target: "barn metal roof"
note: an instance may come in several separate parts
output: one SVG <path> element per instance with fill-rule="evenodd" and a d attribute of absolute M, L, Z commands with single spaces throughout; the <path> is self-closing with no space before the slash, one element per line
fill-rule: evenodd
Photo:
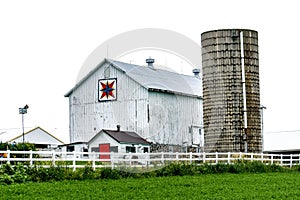
<path fill-rule="evenodd" d="M 136 65 L 113 60 L 108 60 L 111 64 L 123 71 L 130 77 L 140 84 L 144 87 L 150 90 L 157 90 L 174 93 L 186 95 L 198 96 L 201 97 L 202 95 L 202 86 L 201 79 L 194 76 L 190 76 L 177 73 L 165 70 Z"/>
<path fill-rule="evenodd" d="M 202 84 L 201 79 L 194 76 L 185 75 L 165 70 L 136 65 L 122 62 L 108 59 L 103 60 L 96 68 L 89 73 L 70 90 L 64 97 L 69 97 L 75 89 L 79 87 L 86 80 L 96 71 L 105 64 L 108 63 L 117 68 L 125 73 L 131 78 L 140 84 L 148 90 L 165 92 L 178 94 L 190 96 L 202 97 Z"/>
<path fill-rule="evenodd" d="M 137 133 L 128 131 L 109 130 L 108 130 L 104 129 L 101 131 L 90 140 L 89 143 L 97 137 L 102 131 L 107 134 L 119 143 L 124 143 L 137 144 L 150 145 L 150 143 L 138 135 Z"/>

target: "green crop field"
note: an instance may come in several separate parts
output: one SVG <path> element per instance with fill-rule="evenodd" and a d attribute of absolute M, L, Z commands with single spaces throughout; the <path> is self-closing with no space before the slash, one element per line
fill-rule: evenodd
<path fill-rule="evenodd" d="M 104 179 L 100 180 L 66 181 L 35 183 L 30 183 L 7 185 L 0 185 L 0 198 L 3 199 L 91 199 L 300 199 L 300 173 L 294 173 L 286 173 L 234 174 L 211 174 L 191 176 L 180 176 L 149 178 L 136 178 L 113 180 Z"/>

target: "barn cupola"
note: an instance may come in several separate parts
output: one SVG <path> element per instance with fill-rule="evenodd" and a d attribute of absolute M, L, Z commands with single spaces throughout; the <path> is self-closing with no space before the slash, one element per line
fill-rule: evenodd
<path fill-rule="evenodd" d="M 155 62 L 155 59 L 154 59 L 150 57 L 147 59 L 146 58 L 146 63 L 147 63 L 149 68 L 154 69 L 153 63 Z"/>

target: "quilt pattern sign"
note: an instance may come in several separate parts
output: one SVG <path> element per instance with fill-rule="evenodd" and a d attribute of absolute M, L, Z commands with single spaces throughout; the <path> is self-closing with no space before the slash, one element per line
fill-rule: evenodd
<path fill-rule="evenodd" d="M 117 98 L 117 79 L 115 78 L 111 78 L 107 79 L 100 79 L 98 82 L 98 100 L 99 102 L 106 101 L 116 100 Z"/>

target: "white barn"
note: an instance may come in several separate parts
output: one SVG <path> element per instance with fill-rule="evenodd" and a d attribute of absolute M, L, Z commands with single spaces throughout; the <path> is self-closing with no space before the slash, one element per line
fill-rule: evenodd
<path fill-rule="evenodd" d="M 69 91 L 65 96 L 69 98 L 70 142 L 87 142 L 103 129 L 114 129 L 117 125 L 121 125 L 122 130 L 135 132 L 148 141 L 157 144 L 184 146 L 201 145 L 202 114 L 202 82 L 199 76 L 189 76 L 155 68 L 153 66 L 154 59 L 147 59 L 148 67 L 130 64 L 112 60 L 105 59 L 93 70 Z"/>

